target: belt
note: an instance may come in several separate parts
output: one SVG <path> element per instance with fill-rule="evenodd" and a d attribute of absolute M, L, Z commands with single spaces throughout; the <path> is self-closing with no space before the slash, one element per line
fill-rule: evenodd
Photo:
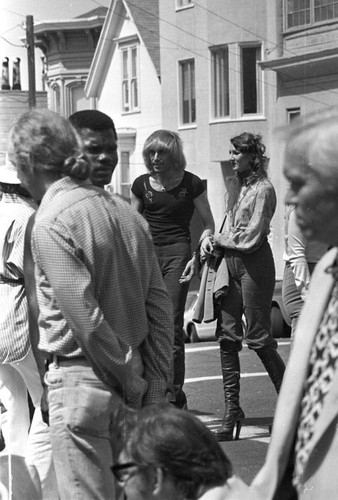
<path fill-rule="evenodd" d="M 90 366 L 90 364 L 86 357 L 84 356 L 71 357 L 67 357 L 55 354 L 50 354 L 49 361 L 48 365 L 52 363 L 56 366 L 70 366 L 75 365 L 86 366 Z"/>

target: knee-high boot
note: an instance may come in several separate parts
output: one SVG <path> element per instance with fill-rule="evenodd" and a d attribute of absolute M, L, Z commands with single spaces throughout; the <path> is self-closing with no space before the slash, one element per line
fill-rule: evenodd
<path fill-rule="evenodd" d="M 277 394 L 279 393 L 282 382 L 285 369 L 285 365 L 282 359 L 276 349 L 272 346 L 266 346 L 256 350 L 256 352 L 263 364 L 271 380 L 275 387 Z"/>
<path fill-rule="evenodd" d="M 240 366 L 238 353 L 227 351 L 220 349 L 224 394 L 225 402 L 225 411 L 221 427 L 217 429 L 214 433 L 218 441 L 228 441 L 233 440 L 233 432 L 236 425 L 235 440 L 239 439 L 240 432 L 243 420 L 245 416 L 239 405 L 240 381 Z"/>

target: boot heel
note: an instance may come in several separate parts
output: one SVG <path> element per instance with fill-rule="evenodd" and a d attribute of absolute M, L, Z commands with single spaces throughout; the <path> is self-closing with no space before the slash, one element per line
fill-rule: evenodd
<path fill-rule="evenodd" d="M 239 440 L 241 430 L 243 422 L 245 416 L 243 411 L 240 407 L 234 416 L 230 415 L 226 415 L 223 420 L 223 423 L 220 428 L 219 428 L 213 432 L 218 442 L 219 441 L 226 441 Z M 234 435 L 234 428 L 235 430 L 235 438 Z"/>
<path fill-rule="evenodd" d="M 241 430 L 243 421 L 243 419 L 238 419 L 240 420 L 237 420 L 235 428 L 236 428 L 235 434 L 235 438 L 233 439 L 238 440 L 239 440 Z"/>

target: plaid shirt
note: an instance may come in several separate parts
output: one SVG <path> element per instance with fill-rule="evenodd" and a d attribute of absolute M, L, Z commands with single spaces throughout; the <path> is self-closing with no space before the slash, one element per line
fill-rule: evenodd
<path fill-rule="evenodd" d="M 0 319 L 0 363 L 9 363 L 21 360 L 26 356 L 30 348 L 28 321 L 27 301 L 24 283 L 23 268 L 24 238 L 25 230 L 28 221 L 36 206 L 29 200 L 16 194 L 3 193 L 0 202 L 0 306 L 1 310 Z"/>
<path fill-rule="evenodd" d="M 131 404 L 144 395 L 143 404 L 151 404 L 163 401 L 170 371 L 173 342 L 173 316 L 171 303 L 161 276 L 148 227 L 144 219 L 125 202 L 92 185 L 89 181 L 79 181 L 66 177 L 51 185 L 45 194 L 37 213 L 32 234 L 32 248 L 36 269 L 37 297 L 40 311 L 39 320 L 40 339 L 39 348 L 47 352 L 69 357 L 85 355 L 99 378 L 110 387 L 118 387 L 124 394 L 127 403 Z M 143 375 L 140 374 L 139 365 L 143 365 Z"/>

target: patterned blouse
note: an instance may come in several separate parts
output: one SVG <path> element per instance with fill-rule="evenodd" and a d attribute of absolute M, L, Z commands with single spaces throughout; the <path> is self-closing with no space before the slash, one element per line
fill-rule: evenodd
<path fill-rule="evenodd" d="M 25 229 L 28 221 L 35 208 L 33 202 L 16 194 L 3 193 L 0 202 L 0 250 L 1 254 L 0 265 L 0 306 L 1 310 L 0 321 L 0 363 L 8 363 L 19 361 L 24 358 L 30 349 L 27 302 L 24 283 L 23 266 L 24 240 Z"/>
<path fill-rule="evenodd" d="M 276 208 L 276 196 L 274 188 L 268 179 L 263 177 L 252 183 L 245 183 L 237 175 L 226 178 L 226 193 L 225 197 L 226 215 L 226 219 L 222 231 L 216 238 L 216 242 L 225 248 L 238 250 L 247 253 L 251 253 L 258 249 L 270 232 L 270 223 Z"/>

